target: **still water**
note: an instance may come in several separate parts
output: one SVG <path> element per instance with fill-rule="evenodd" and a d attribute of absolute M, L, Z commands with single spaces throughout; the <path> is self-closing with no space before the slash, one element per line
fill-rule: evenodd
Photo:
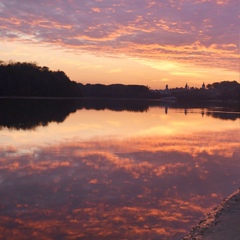
<path fill-rule="evenodd" d="M 180 239 L 210 210 L 225 197 L 239 187 L 240 155 L 240 110 L 238 105 L 201 103 L 195 104 L 184 104 L 134 101 L 92 100 L 0 99 L 0 239 L 145 239 Z"/>

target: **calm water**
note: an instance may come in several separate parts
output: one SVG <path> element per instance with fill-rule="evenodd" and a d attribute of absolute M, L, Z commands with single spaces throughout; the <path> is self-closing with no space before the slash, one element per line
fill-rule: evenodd
<path fill-rule="evenodd" d="M 240 155 L 240 111 L 239 106 L 207 104 L 199 103 L 194 105 L 132 101 L 61 100 L 29 99 L 0 99 L 0 239 L 161 239 L 179 239 L 211 209 L 226 196 L 239 187 Z"/>

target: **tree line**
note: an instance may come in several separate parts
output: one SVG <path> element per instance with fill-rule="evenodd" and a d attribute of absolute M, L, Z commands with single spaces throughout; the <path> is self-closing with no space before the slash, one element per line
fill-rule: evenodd
<path fill-rule="evenodd" d="M 109 98 L 137 98 L 146 99 L 150 97 L 151 95 L 150 90 L 147 86 L 139 85 L 133 85 L 113 84 L 109 85 L 97 84 L 88 84 L 84 85 L 80 83 L 79 82 L 79 87 L 84 97 L 88 97 Z"/>
<path fill-rule="evenodd" d="M 23 96 L 30 97 L 28 96 L 43 97 L 82 97 L 81 93 L 76 82 L 70 80 L 66 74 L 62 71 L 51 71 L 47 66 L 41 67 L 35 63 L 19 62 L 10 62 L 6 63 L 0 60 L 0 96 Z"/>
<path fill-rule="evenodd" d="M 175 89 L 170 90 L 169 93 L 170 95 L 174 96 L 179 100 L 222 100 L 226 101 L 230 100 L 235 101 L 240 101 L 240 84 L 236 81 L 224 81 L 220 82 L 216 82 L 211 84 L 209 84 L 203 89 L 204 88 L 197 89 L 199 88 L 183 89 L 182 91 L 178 91 Z"/>
<path fill-rule="evenodd" d="M 108 98 L 121 98 L 158 99 L 169 97 L 175 97 L 179 100 L 232 100 L 240 101 L 240 84 L 235 81 L 230 81 L 216 82 L 212 84 L 208 84 L 206 88 L 192 88 L 188 89 L 180 88 L 176 88 L 164 90 L 150 90 L 149 87 L 141 85 L 133 85 L 113 84 L 109 85 L 97 84 L 84 84 L 71 81 L 67 75 L 62 71 L 59 70 L 55 71 L 51 71 L 48 67 L 44 66 L 42 67 L 32 62 L 8 62 L 0 61 L 0 96 L 27 97 L 85 97 Z"/>

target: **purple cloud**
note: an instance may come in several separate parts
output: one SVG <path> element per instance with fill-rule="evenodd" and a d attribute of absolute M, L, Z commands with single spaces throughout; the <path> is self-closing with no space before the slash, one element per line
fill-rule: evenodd
<path fill-rule="evenodd" d="M 48 1 L 42 0 L 37 2 L 27 0 L 17 1 L 2 0 L 0 6 L 1 15 L 0 20 L 1 27 L 0 32 L 0 39 L 25 41 L 30 39 L 37 43 L 48 43 L 60 46 L 64 48 L 89 51 L 93 53 L 103 53 L 114 54 L 121 53 L 136 57 L 173 60 L 187 63 L 192 62 L 200 65 L 213 67 L 217 66 L 234 70 L 238 70 L 238 9 L 239 5 L 237 0 L 226 1 L 214 0 L 200 0 L 190 1 L 186 0 L 176 1 L 166 1 L 108 0 L 79 1 L 71 0 Z"/>

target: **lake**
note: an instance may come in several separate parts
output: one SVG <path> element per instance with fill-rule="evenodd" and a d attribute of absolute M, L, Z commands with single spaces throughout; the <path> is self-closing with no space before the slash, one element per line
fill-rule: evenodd
<path fill-rule="evenodd" d="M 240 114 L 239 103 L 183 103 L 129 100 L 69 99 L 7 99 L 1 98 L 0 106 L 0 239 L 7 239 L 152 239 L 180 239 L 220 201 L 239 187 L 240 155 Z"/>

